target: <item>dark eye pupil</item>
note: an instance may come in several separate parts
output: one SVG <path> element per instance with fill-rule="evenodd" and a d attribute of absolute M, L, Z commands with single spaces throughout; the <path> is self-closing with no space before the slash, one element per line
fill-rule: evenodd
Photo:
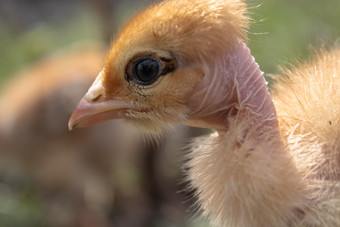
<path fill-rule="evenodd" d="M 152 59 L 146 59 L 148 60 L 144 60 L 136 64 L 135 69 L 135 75 L 136 79 L 137 79 L 144 83 L 151 83 L 156 79 L 157 79 L 159 72 L 159 65 L 157 61 Z"/>

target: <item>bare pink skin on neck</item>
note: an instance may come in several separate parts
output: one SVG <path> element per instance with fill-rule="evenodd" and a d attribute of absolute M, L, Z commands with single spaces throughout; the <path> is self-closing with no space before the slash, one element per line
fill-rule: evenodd
<path fill-rule="evenodd" d="M 247 108 L 253 116 L 267 126 L 276 127 L 277 123 L 275 107 L 268 91 L 267 84 L 259 67 L 246 44 L 240 41 L 240 44 L 230 49 L 224 54 L 204 66 L 204 72 L 205 76 L 195 89 L 195 90 L 188 102 L 188 105 L 190 110 L 189 119 L 186 123 L 191 126 L 216 129 L 218 131 L 224 131 L 228 129 L 228 125 L 227 118 L 231 110 L 237 110 Z"/>

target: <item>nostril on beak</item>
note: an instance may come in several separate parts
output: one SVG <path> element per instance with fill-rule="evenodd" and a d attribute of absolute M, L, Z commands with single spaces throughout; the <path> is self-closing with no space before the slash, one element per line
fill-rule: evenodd
<path fill-rule="evenodd" d="M 102 96 L 102 94 L 100 94 L 96 97 L 95 97 L 91 100 L 89 101 L 93 102 L 97 102 Z"/>
<path fill-rule="evenodd" d="M 92 85 L 89 89 L 85 96 L 86 101 L 90 102 L 96 102 L 103 98 L 105 93 L 104 88 L 102 84 L 101 78 L 100 76 L 96 78 L 96 79 Z"/>
<path fill-rule="evenodd" d="M 89 90 L 85 96 L 85 99 L 90 103 L 96 102 L 100 100 L 103 96 L 103 89 L 100 87 L 96 86 L 92 86 Z"/>

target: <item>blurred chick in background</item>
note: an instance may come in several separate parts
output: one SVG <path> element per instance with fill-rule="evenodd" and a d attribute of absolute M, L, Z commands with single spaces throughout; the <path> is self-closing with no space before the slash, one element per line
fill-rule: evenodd
<path fill-rule="evenodd" d="M 104 202 L 106 206 L 111 202 L 112 194 L 109 190 L 109 181 L 102 181 L 96 180 L 97 176 L 88 164 L 83 162 L 80 154 L 85 151 L 98 151 L 99 157 L 101 151 L 105 152 L 99 142 L 95 143 L 89 131 L 68 137 L 62 124 L 66 119 L 71 107 L 75 100 L 86 88 L 103 57 L 103 47 L 86 45 L 87 47 L 58 54 L 36 64 L 19 75 L 6 85 L 0 99 L 0 129 L 2 138 L 1 151 L 2 183 L 14 188 L 21 184 L 20 180 L 13 185 L 11 178 L 26 178 L 44 199 L 48 203 L 43 205 L 46 209 L 47 222 L 52 226 L 71 226 L 76 223 L 77 216 L 89 209 L 93 209 L 92 205 L 85 204 L 83 200 L 95 200 L 100 209 Z M 91 181 L 98 181 L 96 187 L 107 201 L 101 201 L 96 198 L 89 198 L 84 192 Z M 76 141 L 81 138 L 85 138 L 86 143 L 82 146 Z M 94 222 L 103 221 L 101 217 L 92 217 Z M 8 222 L 12 222 L 19 217 L 11 217 Z M 102 169 L 106 167 L 98 163 Z M 92 215 L 96 216 L 96 210 Z M 106 151 L 107 155 L 112 153 Z M 91 177 L 88 173 L 92 173 Z"/>

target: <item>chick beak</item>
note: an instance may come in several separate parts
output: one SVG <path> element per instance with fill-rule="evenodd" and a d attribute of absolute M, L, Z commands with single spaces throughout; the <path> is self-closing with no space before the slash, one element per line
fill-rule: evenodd
<path fill-rule="evenodd" d="M 107 120 L 124 118 L 127 110 L 132 109 L 139 109 L 136 105 L 122 101 L 112 100 L 104 100 L 105 91 L 101 81 L 101 72 L 84 97 L 80 101 L 70 118 L 68 125 L 69 131 L 76 127 L 85 127 L 95 125 Z"/>

